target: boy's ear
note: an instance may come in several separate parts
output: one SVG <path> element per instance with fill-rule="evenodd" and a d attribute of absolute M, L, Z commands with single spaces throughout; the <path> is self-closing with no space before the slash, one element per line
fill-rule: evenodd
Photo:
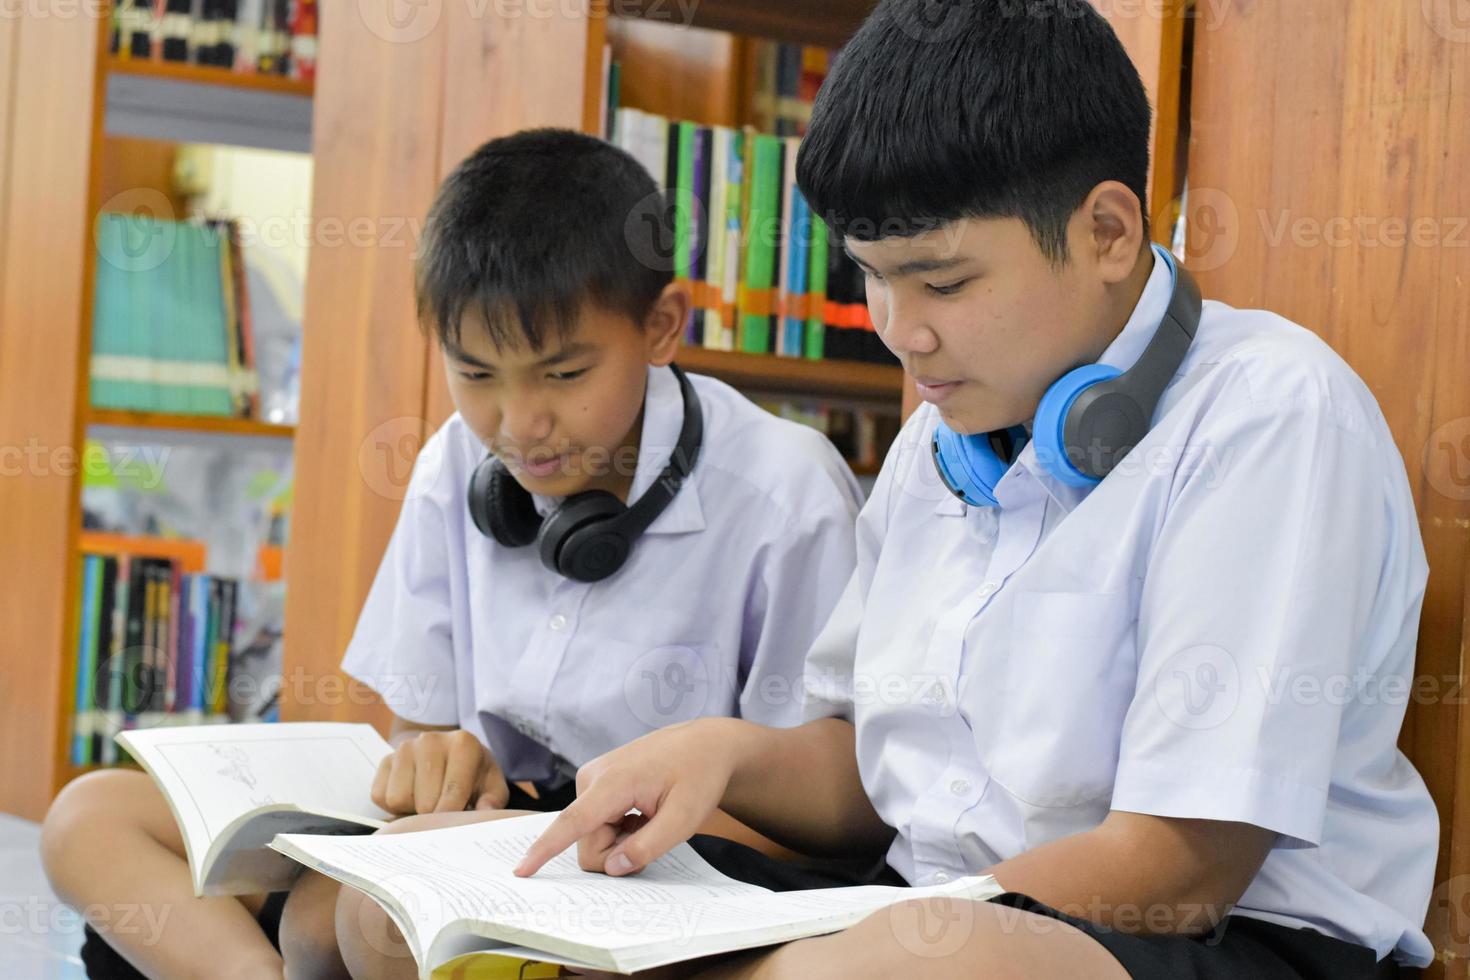
<path fill-rule="evenodd" d="M 644 330 L 648 362 L 655 366 L 666 366 L 674 360 L 678 352 L 692 306 L 692 297 L 687 286 L 678 282 L 672 282 L 663 289 L 644 323 Z"/>
<path fill-rule="evenodd" d="M 1147 245 L 1144 236 L 1141 203 L 1131 189 L 1119 181 L 1105 181 L 1094 188 L 1081 208 L 1085 231 L 1085 245 L 1090 259 L 1097 265 L 1100 277 L 1105 283 L 1112 284 L 1124 281 L 1133 273 L 1141 250 Z"/>

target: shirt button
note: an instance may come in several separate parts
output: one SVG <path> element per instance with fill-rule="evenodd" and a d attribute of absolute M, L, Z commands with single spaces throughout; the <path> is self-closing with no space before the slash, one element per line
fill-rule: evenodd
<path fill-rule="evenodd" d="M 979 590 L 978 595 L 982 598 L 987 598 L 994 594 L 998 591 L 998 586 L 993 582 L 986 582 Z"/>
<path fill-rule="evenodd" d="M 953 795 L 958 796 L 964 796 L 970 791 L 971 785 L 967 780 L 961 779 L 956 779 L 950 785 L 950 789 Z"/>
<path fill-rule="evenodd" d="M 550 619 L 549 624 L 550 629 L 554 631 L 561 631 L 567 626 L 568 620 L 563 614 L 557 614 Z"/>
<path fill-rule="evenodd" d="M 942 871 L 936 873 L 933 878 L 934 882 L 937 884 L 943 884 L 947 883 L 951 880 L 951 876 L 947 873 Z"/>

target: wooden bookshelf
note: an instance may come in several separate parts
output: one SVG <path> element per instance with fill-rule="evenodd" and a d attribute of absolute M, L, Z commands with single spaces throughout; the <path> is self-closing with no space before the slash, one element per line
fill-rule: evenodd
<path fill-rule="evenodd" d="M 8 558 L 0 567 L 0 617 L 7 621 L 11 642 L 0 646 L 0 672 L 15 682 L 0 685 L 0 768 L 9 774 L 0 793 L 0 810 L 39 820 L 59 786 L 91 768 L 71 765 L 82 552 L 128 549 L 137 554 L 165 553 L 197 571 L 202 562 L 202 544 L 119 538 L 82 529 L 82 469 L 74 464 L 90 434 L 143 436 L 169 442 L 216 439 L 265 440 L 292 450 L 296 428 L 251 420 L 91 408 L 89 380 L 97 250 L 93 235 L 95 215 L 123 188 L 156 186 L 119 163 L 116 136 L 167 142 L 207 142 L 285 150 L 310 150 L 314 86 L 309 82 L 234 73 L 225 69 L 116 58 L 108 52 L 109 20 L 105 17 L 0 19 L 0 62 L 10 66 L 0 84 L 0 143 L 28 148 L 0 162 L 0 322 L 42 322 L 46 330 L 0 331 L 0 446 L 35 447 L 20 478 L 0 480 L 0 517 Z M 268 554 L 273 575 L 282 569 L 278 548 Z"/>
<path fill-rule="evenodd" d="M 612 6 L 617 15 L 679 26 L 699 28 L 767 38 L 773 40 L 835 48 L 844 44 L 875 5 L 872 0 L 703 0 L 691 6 L 689 22 L 680 20 L 684 8 L 667 0 L 619 0 Z"/>
<path fill-rule="evenodd" d="M 236 417 L 172 414 L 113 409 L 93 409 L 86 414 L 89 425 L 136 429 L 187 432 L 215 435 L 230 435 L 290 440 L 294 437 L 296 427 Z"/>
<path fill-rule="evenodd" d="M 687 370 L 716 377 L 741 390 L 812 396 L 837 397 L 865 401 L 900 401 L 903 371 L 895 366 L 836 360 L 817 360 L 718 350 L 692 346 L 681 349 L 677 359 L 678 364 Z"/>
<path fill-rule="evenodd" d="M 245 73 L 222 68 L 187 64 L 149 59 L 137 59 L 109 56 L 103 65 L 109 75 L 126 75 L 168 81 L 212 85 L 252 92 L 262 92 L 311 98 L 314 92 L 314 82 L 307 80 L 299 80 L 281 76 Z"/>

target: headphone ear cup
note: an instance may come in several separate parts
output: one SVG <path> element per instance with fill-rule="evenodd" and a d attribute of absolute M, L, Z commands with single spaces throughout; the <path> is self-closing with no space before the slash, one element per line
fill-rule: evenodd
<path fill-rule="evenodd" d="M 1038 461 L 1053 476 L 1066 485 L 1082 488 L 1098 485 L 1107 470 L 1099 471 L 1094 444 L 1110 453 L 1117 445 L 1098 441 L 1105 435 L 1101 426 L 1093 424 L 1078 424 L 1084 417 L 1069 419 L 1074 413 L 1079 398 L 1090 389 L 1119 377 L 1122 373 L 1114 367 L 1092 363 L 1072 370 L 1053 384 L 1044 395 L 1037 410 L 1032 434 Z M 1112 411 L 1102 403 L 1112 400 L 1105 396 L 1098 405 L 1102 412 L 1085 422 L 1098 422 L 1100 416 Z M 1092 398 L 1080 408 L 1083 413 L 1091 415 Z M 1069 430 L 1084 437 L 1072 442 L 1067 438 Z"/>
<path fill-rule="evenodd" d="M 508 548 L 524 547 L 536 541 L 542 522 L 531 495 L 516 481 L 504 464 L 491 455 L 478 464 L 471 478 L 468 494 L 468 506 L 473 522 L 480 532 Z"/>
<path fill-rule="evenodd" d="M 628 512 L 626 505 L 614 495 L 603 491 L 588 491 L 569 498 L 543 525 L 538 536 L 538 545 L 543 565 L 569 579 L 584 582 L 595 582 L 609 577 L 622 567 L 632 549 L 632 541 L 616 525 L 616 520 Z"/>
<path fill-rule="evenodd" d="M 992 447 L 988 433 L 961 435 L 941 421 L 935 431 L 931 446 L 931 453 L 942 482 L 953 493 L 969 505 L 993 507 L 998 505 L 993 489 L 1009 468 L 1009 463 L 1001 459 Z"/>

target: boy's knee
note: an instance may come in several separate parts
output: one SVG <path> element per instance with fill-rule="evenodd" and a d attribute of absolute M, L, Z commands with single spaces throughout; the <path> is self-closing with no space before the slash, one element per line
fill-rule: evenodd
<path fill-rule="evenodd" d="M 401 933 L 378 903 L 362 892 L 350 887 L 341 887 L 335 905 L 335 934 L 341 958 L 350 977 L 389 980 L 396 977 L 416 978 L 417 970 L 412 954 Z"/>
<path fill-rule="evenodd" d="M 339 884 L 332 879 L 308 870 L 303 873 L 291 890 L 281 917 L 279 940 L 287 980 L 345 980 L 348 975 L 338 950 L 335 929 L 335 910 Z"/>
<path fill-rule="evenodd" d="M 70 857 L 77 855 L 77 844 L 99 840 L 99 832 L 110 834 L 122 829 L 131 816 L 126 801 L 138 791 L 138 780 L 149 779 L 145 774 L 120 770 L 104 770 L 84 774 L 67 784 L 52 803 L 43 821 L 40 844 L 43 866 L 54 882 L 58 873 L 64 874 Z"/>

